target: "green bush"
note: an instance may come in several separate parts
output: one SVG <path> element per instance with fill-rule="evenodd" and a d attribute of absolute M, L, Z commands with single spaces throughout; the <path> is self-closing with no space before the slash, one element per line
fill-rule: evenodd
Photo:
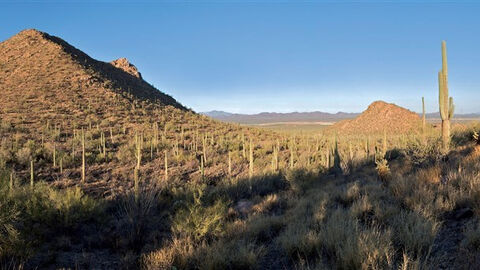
<path fill-rule="evenodd" d="M 206 206 L 202 201 L 204 190 L 199 188 L 193 192 L 193 199 L 187 203 L 177 211 L 172 221 L 172 229 L 174 233 L 191 237 L 197 241 L 212 239 L 223 234 L 224 232 L 224 222 L 226 218 L 227 208 L 227 204 L 221 200 L 217 200 L 210 206 Z"/>
<path fill-rule="evenodd" d="M 17 245 L 19 232 L 15 227 L 14 224 L 18 221 L 20 213 L 18 207 L 16 203 L 6 196 L 1 196 L 0 199 L 0 260 L 5 257 L 13 255 L 16 253 L 15 246 Z"/>

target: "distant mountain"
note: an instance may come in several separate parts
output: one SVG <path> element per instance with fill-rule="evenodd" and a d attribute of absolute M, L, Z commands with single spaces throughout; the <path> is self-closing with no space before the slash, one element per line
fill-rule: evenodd
<path fill-rule="evenodd" d="M 247 124 L 261 124 L 285 122 L 337 122 L 343 120 L 352 119 L 360 115 L 360 113 L 351 113 L 339 112 L 334 114 L 317 111 L 313 112 L 296 112 L 286 113 L 264 112 L 256 114 L 240 114 L 214 110 L 207 112 L 202 112 L 202 114 L 221 121 L 234 123 Z M 480 119 L 480 113 L 471 113 L 469 114 L 455 114 L 453 119 Z M 426 118 L 431 120 L 440 118 L 439 112 L 427 113 Z M 420 118 L 422 116 L 420 112 L 419 114 Z"/>
<path fill-rule="evenodd" d="M 313 112 L 298 112 L 286 113 L 264 112 L 256 114 L 238 114 L 221 111 L 211 111 L 209 112 L 203 112 L 203 114 L 221 121 L 245 124 L 259 124 L 283 122 L 336 122 L 342 120 L 351 119 L 359 115 L 357 113 L 349 113 L 339 112 L 335 114 L 317 111 Z"/>

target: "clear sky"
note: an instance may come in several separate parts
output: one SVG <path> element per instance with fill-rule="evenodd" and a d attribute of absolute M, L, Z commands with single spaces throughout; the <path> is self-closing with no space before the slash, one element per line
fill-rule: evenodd
<path fill-rule="evenodd" d="M 251 113 L 266 111 L 286 112 L 295 111 L 360 112 L 373 101 L 382 99 L 417 111 L 421 111 L 421 97 L 425 96 L 428 112 L 438 112 L 438 94 L 437 73 L 441 66 L 440 40 L 446 39 L 448 48 L 450 95 L 454 97 L 457 113 L 480 112 L 480 4 L 464 2 L 434 3 L 430 1 L 402 3 L 388 2 L 339 2 L 266 1 L 154 2 L 104 1 L 100 3 L 67 1 L 8 3 L 0 1 L 0 40 L 4 40 L 25 28 L 34 28 L 60 37 L 95 58 L 106 62 L 125 56 L 138 67 L 144 78 L 155 86 L 196 111 L 221 110 L 232 112 Z"/>

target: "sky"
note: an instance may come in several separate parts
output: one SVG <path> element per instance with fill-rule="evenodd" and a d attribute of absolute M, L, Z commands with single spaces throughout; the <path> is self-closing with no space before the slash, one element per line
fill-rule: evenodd
<path fill-rule="evenodd" d="M 0 0 L 0 40 L 4 40 L 26 28 L 34 28 L 59 37 L 96 59 L 108 62 L 124 56 L 139 69 L 144 79 L 190 108 L 198 112 L 217 110 L 240 113 L 311 111 L 339 112 L 361 112 L 374 100 L 385 100 L 418 112 L 421 111 L 421 96 L 425 97 L 427 112 L 438 112 L 438 88 L 437 73 L 441 67 L 441 40 L 447 40 L 450 95 L 454 98 L 457 113 L 480 113 L 480 3 L 462 1 L 437 3 L 433 1 L 414 2 L 342 1 L 333 2 L 317 1 L 159 1 L 155 2 L 143 1 L 39 1 L 7 2 Z"/>

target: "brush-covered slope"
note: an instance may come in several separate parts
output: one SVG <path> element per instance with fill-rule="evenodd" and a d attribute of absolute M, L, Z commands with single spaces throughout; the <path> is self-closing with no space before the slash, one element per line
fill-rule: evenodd
<path fill-rule="evenodd" d="M 363 112 L 359 116 L 354 119 L 341 121 L 332 126 L 331 129 L 341 134 L 376 134 L 383 133 L 385 131 L 390 134 L 396 134 L 410 132 L 417 132 L 421 126 L 421 119 L 416 113 L 391 103 L 387 103 L 383 101 L 375 101 Z"/>
<path fill-rule="evenodd" d="M 80 185 L 84 191 L 102 196 L 110 196 L 131 190 L 138 156 L 137 145 L 141 147 L 139 175 L 143 186 L 168 179 L 174 181 L 189 181 L 200 178 L 219 179 L 227 174 L 225 167 L 228 150 L 237 150 L 250 137 L 255 138 L 258 145 L 262 141 L 270 141 L 266 132 L 248 129 L 233 125 L 218 122 L 187 109 L 171 97 L 159 91 L 144 81 L 136 67 L 123 58 L 108 63 L 95 60 L 61 39 L 36 30 L 25 30 L 0 44 L 0 167 L 13 171 L 20 184 L 30 180 L 30 162 L 34 161 L 34 181 L 46 181 L 60 187 Z M 248 163 L 243 151 L 232 155 L 231 175 L 246 175 Z M 81 183 L 82 151 L 82 129 L 85 134 L 85 154 L 86 164 L 85 181 Z M 204 162 L 203 177 L 200 170 L 202 158 Z M 164 174 L 168 166 L 168 177 Z"/>
<path fill-rule="evenodd" d="M 7 114 L 20 114 L 27 118 L 33 118 L 39 114 L 57 113 L 71 115 L 83 115 L 86 108 L 94 110 L 100 115 L 107 113 L 111 106 L 122 97 L 131 100 L 146 100 L 161 105 L 169 105 L 181 109 L 186 109 L 173 98 L 161 92 L 143 80 L 134 66 L 125 59 L 120 59 L 110 63 L 97 61 L 59 38 L 36 30 L 30 29 L 21 32 L 0 44 L 0 92 L 2 103 L 2 113 Z M 93 100 L 101 101 L 96 104 Z"/>

